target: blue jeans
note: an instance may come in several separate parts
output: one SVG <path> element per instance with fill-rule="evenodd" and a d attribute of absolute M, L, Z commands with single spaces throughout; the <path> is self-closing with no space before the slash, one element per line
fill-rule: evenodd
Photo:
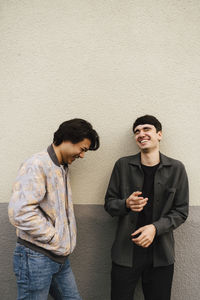
<path fill-rule="evenodd" d="M 55 300 L 82 300 L 78 292 L 76 284 L 75 279 L 70 266 L 69 260 L 68 258 L 64 264 L 56 263 L 46 256 L 17 243 L 14 254 L 14 270 L 17 280 L 18 293 L 17 300 L 46 300 L 48 297 L 49 291 Z"/>

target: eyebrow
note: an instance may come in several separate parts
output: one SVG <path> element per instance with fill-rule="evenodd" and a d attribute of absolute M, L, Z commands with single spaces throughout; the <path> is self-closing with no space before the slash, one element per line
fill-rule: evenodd
<path fill-rule="evenodd" d="M 147 126 L 146 126 L 141 129 L 151 129 L 153 127 Z M 139 130 L 140 132 L 140 129 L 136 129 L 135 131 L 134 129 L 134 133 L 138 132 Z"/>

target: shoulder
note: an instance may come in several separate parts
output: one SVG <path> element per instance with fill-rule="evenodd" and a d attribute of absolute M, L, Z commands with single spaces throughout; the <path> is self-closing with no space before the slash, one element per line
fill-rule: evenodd
<path fill-rule="evenodd" d="M 178 169 L 185 169 L 185 167 L 183 163 L 181 161 L 171 157 L 169 157 L 161 153 L 161 162 L 165 165 L 170 165 L 175 168 Z"/>
<path fill-rule="evenodd" d="M 130 164 L 139 164 L 140 162 L 140 153 L 136 153 L 138 154 L 128 156 L 122 157 L 117 160 L 115 164 L 117 166 L 122 166 Z"/>
<path fill-rule="evenodd" d="M 42 151 L 38 153 L 36 153 L 34 154 L 23 162 L 20 167 L 20 170 L 39 171 L 42 172 L 44 169 L 51 165 L 51 160 L 49 156 L 47 151 Z"/>

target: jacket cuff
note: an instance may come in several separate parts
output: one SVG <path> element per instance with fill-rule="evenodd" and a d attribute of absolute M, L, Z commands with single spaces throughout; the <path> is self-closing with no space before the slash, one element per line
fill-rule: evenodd
<path fill-rule="evenodd" d="M 130 212 L 130 207 L 129 209 L 126 205 L 126 198 L 124 202 L 125 208 L 125 209 L 127 213 Z"/>
<path fill-rule="evenodd" d="M 119 199 L 118 202 L 119 215 L 125 215 L 129 213 L 130 209 L 128 207 L 127 209 L 126 202 L 126 198 L 122 199 Z"/>
<path fill-rule="evenodd" d="M 157 222 L 151 223 L 155 226 L 156 230 L 156 236 L 158 236 L 164 233 L 162 231 L 162 226 L 159 225 L 159 221 L 155 221 Z"/>

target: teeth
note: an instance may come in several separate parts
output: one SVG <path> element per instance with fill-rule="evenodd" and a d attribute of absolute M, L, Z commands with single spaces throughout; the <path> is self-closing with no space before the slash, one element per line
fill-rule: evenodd
<path fill-rule="evenodd" d="M 140 143 L 144 143 L 148 141 L 149 140 L 144 140 L 140 141 Z"/>

